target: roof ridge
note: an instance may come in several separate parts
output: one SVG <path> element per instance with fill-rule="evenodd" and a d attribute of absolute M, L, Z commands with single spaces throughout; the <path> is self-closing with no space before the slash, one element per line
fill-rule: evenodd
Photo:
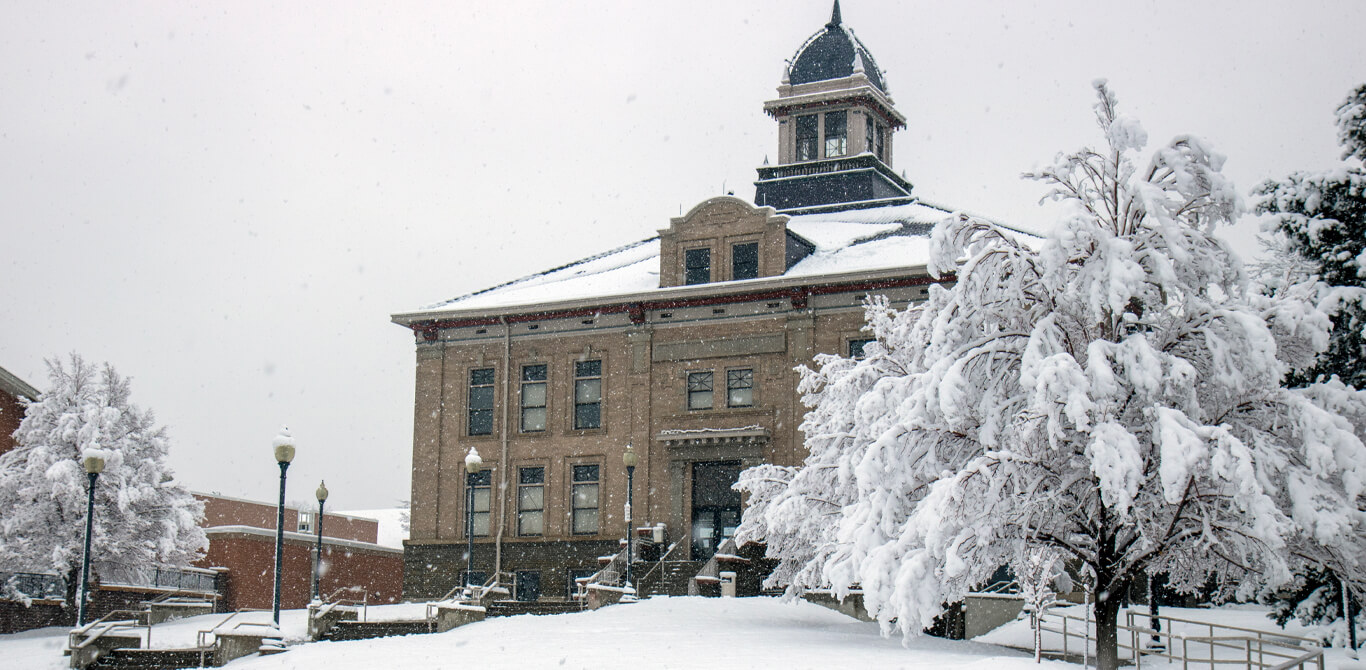
<path fill-rule="evenodd" d="M 653 241 L 659 238 L 659 234 L 651 237 L 608 250 L 559 266 L 513 279 L 506 282 L 421 307 L 420 310 L 429 310 L 521 283 L 556 272 L 604 258 L 620 252 L 635 248 Z"/>
<path fill-rule="evenodd" d="M 987 221 L 1000 227 L 1022 234 L 1040 238 L 1046 237 L 1046 234 L 1036 231 L 1029 230 L 1017 224 L 1010 224 L 998 218 L 981 214 L 971 210 L 960 208 L 954 208 L 939 203 L 922 200 L 917 200 L 921 204 L 926 205 L 950 214 L 959 213 Z"/>

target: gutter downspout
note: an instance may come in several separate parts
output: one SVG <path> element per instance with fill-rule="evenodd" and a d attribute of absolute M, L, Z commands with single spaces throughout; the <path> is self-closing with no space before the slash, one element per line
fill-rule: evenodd
<path fill-rule="evenodd" d="M 499 497 L 500 515 L 495 545 L 495 579 L 502 574 L 501 559 L 504 533 L 506 525 L 506 515 L 508 492 L 508 472 L 510 468 L 508 461 L 509 442 L 508 407 L 510 400 L 510 345 L 511 327 L 506 316 L 500 318 L 505 331 L 503 359 L 503 390 L 500 471 L 500 493 Z"/>

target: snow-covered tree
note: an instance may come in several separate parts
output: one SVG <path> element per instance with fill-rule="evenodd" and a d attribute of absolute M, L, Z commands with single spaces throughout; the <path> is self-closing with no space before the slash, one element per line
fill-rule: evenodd
<path fill-rule="evenodd" d="M 1332 313 L 1333 327 L 1329 344 L 1314 366 L 1290 376 L 1294 384 L 1338 378 L 1356 388 L 1366 388 L 1366 182 L 1366 173 L 1360 166 L 1345 165 L 1323 172 L 1296 172 L 1283 180 L 1263 182 L 1256 190 L 1258 212 L 1270 215 L 1268 229 L 1275 234 L 1271 248 L 1273 261 L 1266 267 L 1264 282 L 1274 290 L 1284 290 L 1285 284 L 1298 281 L 1301 290 L 1313 290 L 1324 309 Z M 1298 569 L 1293 587 L 1277 590 L 1271 599 L 1277 610 L 1272 615 L 1283 625 L 1291 616 L 1307 623 L 1328 623 L 1342 618 L 1341 581 L 1334 575 L 1337 565 L 1309 561 Z M 1337 109 L 1338 138 L 1345 161 L 1366 159 L 1366 84 L 1355 89 Z M 1366 584 L 1349 584 L 1349 589 L 1359 594 L 1366 592 Z"/>
<path fill-rule="evenodd" d="M 760 488 L 752 475 L 741 479 L 752 503 L 740 530 L 741 538 L 765 541 L 791 591 L 829 586 L 842 596 L 857 584 L 885 632 L 921 633 L 948 602 L 958 601 L 995 571 L 1040 546 L 1060 553 L 1094 584 L 1099 668 L 1117 668 L 1117 617 L 1127 586 L 1149 573 L 1166 573 L 1175 588 L 1195 588 L 1213 577 L 1247 595 L 1289 579 L 1293 552 L 1330 554 L 1360 574 L 1366 554 L 1360 503 L 1366 481 L 1366 449 L 1345 413 L 1359 415 L 1366 397 L 1336 382 L 1291 390 L 1282 383 L 1289 371 L 1306 368 L 1327 344 L 1329 317 L 1293 291 L 1267 297 L 1251 289 L 1239 261 L 1213 232 L 1240 212 L 1235 187 L 1219 172 L 1224 159 L 1199 138 L 1181 135 L 1138 163 L 1147 135 L 1134 119 L 1118 114 L 1115 98 L 1101 81 L 1096 116 L 1108 147 L 1065 155 L 1035 175 L 1072 209 L 1043 242 L 1027 239 L 990 221 L 957 215 L 935 227 L 930 271 L 941 278 L 956 272 L 952 286 L 933 286 L 925 302 L 898 313 L 875 301 L 868 309 L 869 328 L 878 341 L 859 362 L 823 355 L 801 381 L 809 411 L 802 425 L 810 455 L 804 466 Z"/>
<path fill-rule="evenodd" d="M 1344 166 L 1321 172 L 1297 172 L 1282 180 L 1265 182 L 1256 189 L 1258 213 L 1273 215 L 1272 224 L 1286 246 L 1285 251 L 1302 262 L 1302 267 L 1330 286 L 1366 289 L 1366 173 L 1360 166 Z M 1292 381 L 1324 380 L 1334 375 L 1356 388 L 1366 388 L 1366 310 L 1359 295 L 1334 297 L 1339 303 L 1333 317 L 1334 326 L 1328 350 L 1321 355 L 1316 365 L 1299 373 Z M 1337 109 L 1338 133 L 1344 160 L 1366 160 L 1366 84 L 1357 88 Z"/>
<path fill-rule="evenodd" d="M 49 387 L 38 400 L 27 403 L 25 416 L 15 434 L 17 447 L 0 458 L 0 571 L 52 571 L 67 577 L 69 590 L 81 565 L 89 481 L 81 462 L 86 455 L 102 455 L 107 462 L 96 486 L 92 561 L 133 566 L 188 564 L 207 548 L 207 538 L 198 524 L 204 507 L 175 479 L 167 462 L 169 443 L 164 427 L 157 427 L 152 413 L 129 402 L 129 382 L 108 364 L 97 368 L 73 353 L 68 367 L 59 360 L 48 360 Z"/>
<path fill-rule="evenodd" d="M 1064 568 L 1065 564 L 1060 553 L 1053 548 L 1033 547 L 1013 561 L 1012 566 L 1024 605 L 1024 609 L 1030 613 L 1033 631 L 1033 645 L 1036 664 L 1042 661 L 1042 632 L 1043 616 L 1057 601 L 1058 592 L 1055 588 L 1070 590 L 1071 581 Z"/>

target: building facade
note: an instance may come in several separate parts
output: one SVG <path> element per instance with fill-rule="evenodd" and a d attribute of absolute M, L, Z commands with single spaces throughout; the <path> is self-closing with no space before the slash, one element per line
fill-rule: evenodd
<path fill-rule="evenodd" d="M 514 574 L 517 598 L 565 597 L 576 579 L 599 569 L 599 558 L 617 553 L 626 534 L 627 473 L 622 458 L 629 445 L 637 455 L 632 527 L 662 527 L 678 559 L 702 561 L 738 526 L 743 501 L 731 487 L 742 469 L 762 463 L 797 465 L 806 455 L 799 426 L 804 413 L 795 367 L 812 364 L 816 354 L 859 355 L 866 342 L 863 302 L 871 295 L 886 296 L 898 307 L 923 299 L 934 281 L 925 272 L 930 228 L 952 212 L 914 197 L 911 184 L 892 170 L 894 131 L 904 126 L 873 58 L 842 21 L 837 2 L 830 21 L 799 48 L 766 111 L 776 121 L 779 163 L 759 169 L 754 203 L 727 195 L 708 199 L 646 239 L 558 268 L 392 318 L 414 332 L 416 353 L 411 535 L 405 546 L 405 599 L 439 597 L 463 581 L 468 526 L 474 537 L 473 569 L 476 579 L 494 570 Z M 477 475 L 466 475 L 465 460 L 476 449 L 484 465 Z"/>

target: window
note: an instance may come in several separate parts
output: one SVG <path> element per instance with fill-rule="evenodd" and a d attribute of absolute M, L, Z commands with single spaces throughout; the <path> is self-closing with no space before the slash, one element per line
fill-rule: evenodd
<path fill-rule="evenodd" d="M 865 113 L 863 117 L 865 121 L 864 125 L 865 131 L 865 140 L 864 151 L 868 153 L 875 153 L 875 132 L 876 126 L 871 115 Z"/>
<path fill-rule="evenodd" d="M 495 373 L 493 368 L 471 369 L 468 399 L 468 419 L 467 434 L 473 436 L 492 434 L 493 420 L 493 409 Z"/>
<path fill-rule="evenodd" d="M 601 360 L 575 362 L 574 417 L 574 429 L 595 429 L 601 427 L 602 376 Z"/>
<path fill-rule="evenodd" d="M 685 251 L 685 285 L 691 285 L 707 283 L 711 281 L 710 262 L 710 249 L 706 248 L 698 248 Z"/>
<path fill-rule="evenodd" d="M 488 536 L 489 532 L 491 501 L 491 481 L 492 470 L 485 469 L 473 474 L 467 473 L 468 502 L 471 506 L 472 513 L 469 520 L 471 524 L 470 534 L 474 536 Z"/>
<path fill-rule="evenodd" d="M 304 533 L 313 531 L 312 520 L 314 515 L 310 512 L 300 511 L 298 514 L 297 528 L 298 532 Z"/>
<path fill-rule="evenodd" d="M 842 111 L 825 113 L 825 157 L 831 157 L 844 156 L 847 152 L 847 111 Z"/>
<path fill-rule="evenodd" d="M 753 406 L 753 373 L 752 369 L 727 370 L 727 406 L 732 407 L 748 407 Z"/>
<path fill-rule="evenodd" d="M 713 373 L 709 371 L 703 372 L 690 372 L 687 376 L 687 407 L 691 410 L 711 409 L 713 405 Z"/>
<path fill-rule="evenodd" d="M 818 135 L 818 117 L 814 115 L 796 117 L 796 152 L 798 161 L 808 161 L 817 159 Z"/>
<path fill-rule="evenodd" d="M 522 367 L 521 400 L 521 415 L 520 424 L 522 432 L 537 432 L 546 430 L 547 372 L 547 365 L 527 365 Z"/>
<path fill-rule="evenodd" d="M 545 467 L 524 467 L 519 469 L 518 502 L 518 534 L 525 536 L 538 536 L 543 534 Z"/>
<path fill-rule="evenodd" d="M 599 465 L 575 465 L 572 469 L 573 482 L 571 494 L 572 500 L 572 533 L 580 535 L 597 533 L 599 529 Z"/>
<path fill-rule="evenodd" d="M 851 339 L 848 343 L 848 357 L 855 359 L 863 359 L 866 355 L 864 350 L 865 346 L 875 340 L 872 338 L 861 338 L 859 339 Z"/>
<path fill-rule="evenodd" d="M 875 144 L 874 151 L 876 156 L 881 160 L 886 161 L 885 150 L 885 141 L 887 130 L 885 126 L 877 123 L 874 139 Z"/>
<path fill-rule="evenodd" d="M 733 280 L 752 279 L 759 277 L 758 248 L 758 243 L 744 243 L 732 245 L 732 276 Z"/>

